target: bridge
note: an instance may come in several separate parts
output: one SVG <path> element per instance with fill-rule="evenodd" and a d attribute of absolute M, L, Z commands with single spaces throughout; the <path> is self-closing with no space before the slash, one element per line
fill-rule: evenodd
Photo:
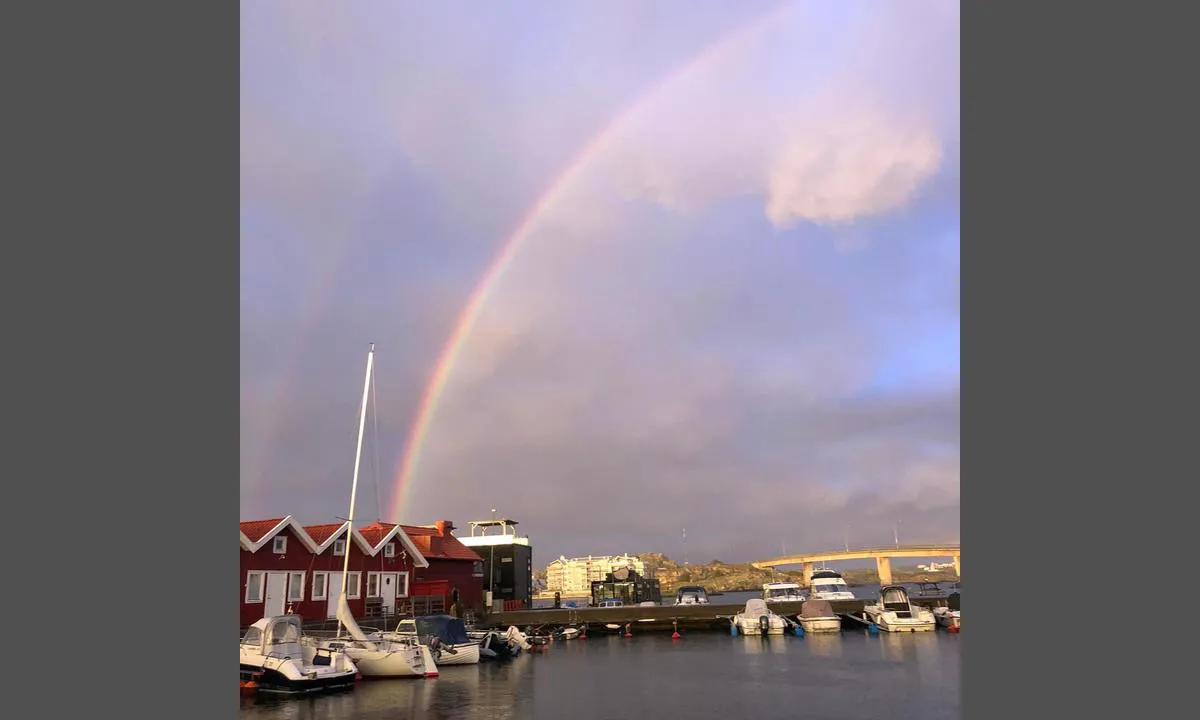
<path fill-rule="evenodd" d="M 902 545 L 879 548 L 852 549 L 817 553 L 779 556 L 771 559 L 752 562 L 753 567 L 764 569 L 792 565 L 802 565 L 803 580 L 801 584 L 805 587 L 810 586 L 815 563 L 839 560 L 875 559 L 881 585 L 887 585 L 893 582 L 891 558 L 921 558 L 944 557 L 952 558 L 957 576 L 961 577 L 960 544 L 941 544 L 939 545 Z"/>

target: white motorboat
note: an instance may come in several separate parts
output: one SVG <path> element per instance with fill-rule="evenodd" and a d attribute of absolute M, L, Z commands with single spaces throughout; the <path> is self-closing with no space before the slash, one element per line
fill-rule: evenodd
<path fill-rule="evenodd" d="M 841 619 L 833 610 L 832 606 L 828 600 L 818 599 L 810 599 L 805 602 L 797 618 L 803 630 L 808 633 L 841 632 Z"/>
<path fill-rule="evenodd" d="M 336 615 L 339 627 L 337 637 L 321 640 L 306 638 L 305 646 L 310 655 L 333 650 L 343 651 L 352 658 L 363 676 L 385 678 L 408 677 L 432 677 L 438 674 L 436 665 L 412 638 L 396 638 L 368 637 L 358 626 L 349 608 L 347 600 L 347 582 L 349 575 L 349 561 L 351 553 L 347 551 L 344 555 L 340 593 Z M 353 531 L 356 493 L 361 462 L 362 445 L 371 387 L 373 382 L 374 348 L 372 343 L 368 355 L 361 404 L 347 528 L 347 539 Z M 341 636 L 342 627 L 347 631 L 348 636 Z"/>
<path fill-rule="evenodd" d="M 747 635 L 763 634 L 778 635 L 785 634 L 788 624 L 786 619 L 770 610 L 766 602 L 760 598 L 752 598 L 747 601 L 743 611 L 732 616 L 731 621 L 738 631 Z"/>
<path fill-rule="evenodd" d="M 768 603 L 804 601 L 805 597 L 799 584 L 788 582 L 773 582 L 762 585 L 762 599 Z"/>
<path fill-rule="evenodd" d="M 503 632 L 496 630 L 468 630 L 467 634 L 470 639 L 477 642 L 480 647 L 480 660 L 509 659 L 516 657 L 520 652 L 529 650 L 532 646 L 527 637 L 518 629 L 514 626 L 510 626 L 507 630 Z M 578 635 L 578 628 L 569 628 L 575 630 Z"/>
<path fill-rule="evenodd" d="M 879 598 L 876 602 L 868 604 L 864 607 L 864 612 L 868 620 L 876 624 L 879 629 L 890 632 L 905 632 L 932 631 L 936 625 L 934 614 L 928 609 L 912 603 L 904 587 L 894 585 L 881 588 Z"/>
<path fill-rule="evenodd" d="M 704 587 L 698 586 L 682 586 L 677 589 L 675 601 L 674 605 L 709 604 L 709 600 Z"/>
<path fill-rule="evenodd" d="M 240 643 L 240 671 L 242 687 L 260 692 L 291 694 L 338 690 L 353 687 L 358 677 L 358 669 L 348 654 L 337 649 L 323 649 L 307 656 L 301 641 L 302 620 L 293 614 L 260 619 L 248 628 Z"/>
<path fill-rule="evenodd" d="M 413 639 L 428 648 L 438 666 L 476 664 L 480 661 L 480 643 L 468 637 L 463 620 L 447 615 L 434 615 L 400 620 L 395 631 L 376 635 L 382 639 Z"/>
<path fill-rule="evenodd" d="M 823 569 L 813 573 L 811 578 L 810 589 L 810 598 L 824 600 L 852 600 L 856 599 L 840 574 L 833 570 Z"/>

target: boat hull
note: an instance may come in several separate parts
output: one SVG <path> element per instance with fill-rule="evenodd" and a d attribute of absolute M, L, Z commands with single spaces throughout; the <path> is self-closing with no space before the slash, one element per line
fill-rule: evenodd
<path fill-rule="evenodd" d="M 478 664 L 480 659 L 480 647 L 478 643 L 457 644 L 450 646 L 443 646 L 434 653 L 434 659 L 438 666 Z"/>
<path fill-rule="evenodd" d="M 758 635 L 762 634 L 773 635 L 784 635 L 788 626 L 780 616 L 769 616 L 768 627 L 764 634 L 758 617 L 747 617 L 739 615 L 734 617 L 733 622 L 738 628 L 739 632 L 746 635 Z"/>
<path fill-rule="evenodd" d="M 841 622 L 840 618 L 836 616 L 830 617 L 808 618 L 800 618 L 799 622 L 805 633 L 832 633 L 841 631 Z"/>
<path fill-rule="evenodd" d="M 259 666 L 254 664 L 240 663 L 240 673 L 242 682 L 253 682 L 255 690 L 260 693 L 286 694 L 291 695 L 341 691 L 354 687 L 357 676 L 356 670 L 322 673 L 313 677 L 305 676 L 297 678 L 291 677 L 278 669 Z"/>
<path fill-rule="evenodd" d="M 880 630 L 891 632 L 925 632 L 935 630 L 936 622 L 931 612 L 926 617 L 924 613 L 916 617 L 900 617 L 890 611 L 880 612 L 869 606 L 865 610 L 865 614 L 868 620 L 875 623 Z"/>

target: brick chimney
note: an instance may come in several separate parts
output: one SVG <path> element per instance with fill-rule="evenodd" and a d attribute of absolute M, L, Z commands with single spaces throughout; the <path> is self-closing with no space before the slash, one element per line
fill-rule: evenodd
<path fill-rule="evenodd" d="M 439 536 L 445 537 L 451 535 L 451 533 L 455 528 L 454 524 L 448 520 L 436 520 L 436 526 Z"/>

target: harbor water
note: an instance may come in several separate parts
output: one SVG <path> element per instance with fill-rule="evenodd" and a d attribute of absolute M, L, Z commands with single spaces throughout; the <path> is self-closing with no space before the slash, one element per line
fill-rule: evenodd
<path fill-rule="evenodd" d="M 241 700 L 241 716 L 248 720 L 304 720 L 425 718 L 452 719 L 608 720 L 677 717 L 691 720 L 743 718 L 766 720 L 799 718 L 956 720 L 961 717 L 960 670 L 961 635 L 943 632 L 869 635 L 864 629 L 845 629 L 840 634 L 795 636 L 747 637 L 718 632 L 693 632 L 676 641 L 668 635 L 592 636 L 584 640 L 556 641 L 543 650 L 524 654 L 511 661 L 443 667 L 439 678 L 363 681 L 354 689 L 339 694 L 306 698 L 247 697 Z"/>

